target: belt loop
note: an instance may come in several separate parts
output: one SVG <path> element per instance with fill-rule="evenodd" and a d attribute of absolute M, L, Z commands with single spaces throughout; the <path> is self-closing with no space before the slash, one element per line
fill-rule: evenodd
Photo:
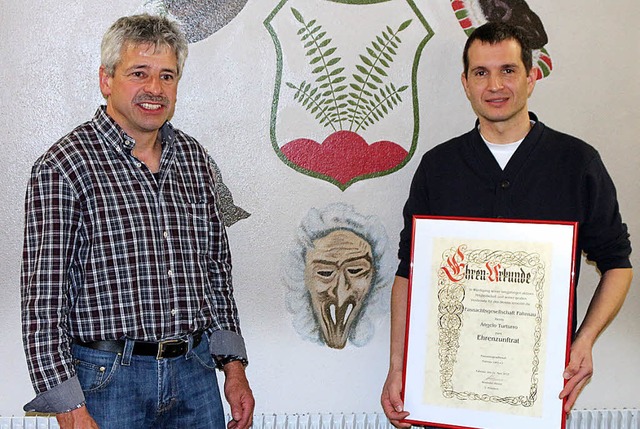
<path fill-rule="evenodd" d="M 190 334 L 187 339 L 188 341 L 188 347 L 186 355 L 187 360 L 188 359 L 191 357 L 193 349 L 195 348 L 195 341 L 194 334 Z M 202 337 L 200 341 L 202 342 Z M 203 335 L 205 334 L 200 334 Z"/>
<path fill-rule="evenodd" d="M 194 347 L 194 338 L 192 334 L 190 334 L 187 339 L 188 343 L 187 353 L 185 353 L 186 358 L 188 359 L 191 357 L 191 353 Z"/>
<path fill-rule="evenodd" d="M 127 338 L 125 340 L 125 344 L 123 352 L 122 351 L 122 356 L 121 365 L 126 366 L 130 366 L 131 362 L 131 359 L 135 343 L 135 341 Z"/>

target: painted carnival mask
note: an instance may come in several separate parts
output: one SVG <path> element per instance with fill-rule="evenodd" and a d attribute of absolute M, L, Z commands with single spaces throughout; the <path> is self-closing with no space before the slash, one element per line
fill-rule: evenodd
<path fill-rule="evenodd" d="M 337 230 L 313 241 L 314 247 L 307 251 L 305 263 L 305 283 L 310 293 L 313 311 L 320 326 L 325 343 L 330 347 L 338 349 L 344 348 L 351 328 L 363 306 L 371 286 L 374 273 L 371 245 L 352 231 L 346 230 Z"/>

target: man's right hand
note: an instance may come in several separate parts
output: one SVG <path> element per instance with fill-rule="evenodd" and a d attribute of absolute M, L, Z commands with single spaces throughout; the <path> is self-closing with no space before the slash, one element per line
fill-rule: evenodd
<path fill-rule="evenodd" d="M 406 313 L 408 298 L 408 279 L 400 276 L 396 276 L 392 287 L 391 306 L 390 347 L 390 361 L 388 374 L 381 395 L 381 404 L 385 414 L 392 424 L 398 428 L 409 428 L 412 424 L 399 422 L 410 414 L 404 410 L 404 405 L 401 397 L 402 387 L 402 371 L 404 358 L 404 341 L 405 335 Z"/>
<path fill-rule="evenodd" d="M 61 429 L 99 429 L 99 427 L 87 410 L 86 405 L 66 413 L 55 414 L 57 421 Z"/>
<path fill-rule="evenodd" d="M 398 371 L 390 371 L 387 376 L 381 395 L 381 404 L 385 414 L 390 421 L 392 425 L 398 428 L 407 428 L 411 427 L 411 424 L 402 422 L 400 421 L 408 416 L 410 412 L 404 411 L 404 405 L 401 398 L 402 380 L 402 373 Z"/>

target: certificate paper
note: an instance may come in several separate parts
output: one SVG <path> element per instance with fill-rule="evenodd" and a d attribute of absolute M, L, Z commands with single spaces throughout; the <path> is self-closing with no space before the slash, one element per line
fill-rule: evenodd
<path fill-rule="evenodd" d="M 566 364 L 570 335 L 576 224 L 451 218 L 415 217 L 414 234 L 405 348 L 404 397 L 405 407 L 411 414 L 407 421 L 416 424 L 449 428 L 453 427 L 495 429 L 564 428 L 563 402 L 557 398 L 563 387 L 562 373 Z"/>

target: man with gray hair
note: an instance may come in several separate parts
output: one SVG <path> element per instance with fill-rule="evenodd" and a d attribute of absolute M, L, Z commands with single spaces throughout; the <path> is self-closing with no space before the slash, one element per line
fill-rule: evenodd
<path fill-rule="evenodd" d="M 245 429 L 250 426 L 255 402 L 245 374 L 247 359 L 232 289 L 231 259 L 218 196 L 214 163 L 197 141 L 168 123 L 175 109 L 177 89 L 187 55 L 187 42 L 175 23 L 161 17 L 141 15 L 118 19 L 108 30 L 102 41 L 102 64 L 99 71 L 100 90 L 107 101 L 90 120 L 63 137 L 36 161 L 31 173 L 25 202 L 26 218 L 21 281 L 23 338 L 29 371 L 37 395 L 24 410 L 55 413 L 61 428 L 225 428 L 225 421 L 215 370 L 217 366 L 225 372 L 224 393 L 231 407 L 230 429 Z"/>

